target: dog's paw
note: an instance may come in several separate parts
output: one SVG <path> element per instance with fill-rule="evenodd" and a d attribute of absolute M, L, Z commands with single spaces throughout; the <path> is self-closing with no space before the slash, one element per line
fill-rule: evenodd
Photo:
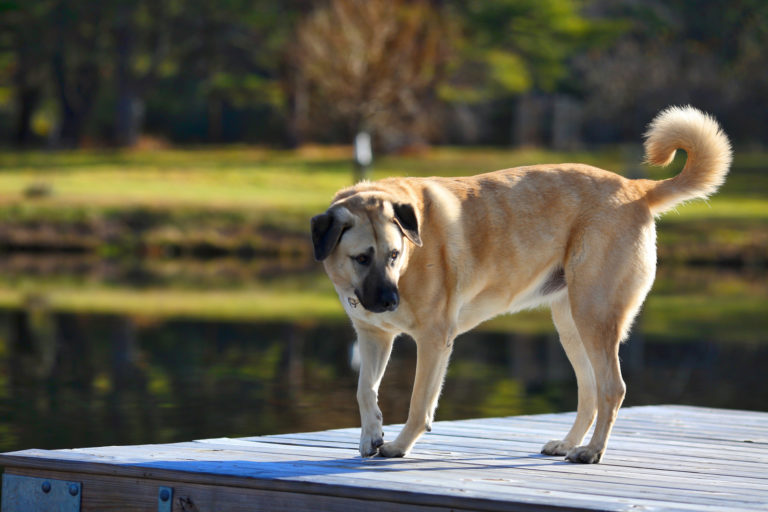
<path fill-rule="evenodd" d="M 566 455 L 570 451 L 574 448 L 574 444 L 563 440 L 552 440 L 545 444 L 541 450 L 541 453 L 545 455 L 562 456 Z"/>
<path fill-rule="evenodd" d="M 368 434 L 362 433 L 360 441 L 359 449 L 362 457 L 370 457 L 376 455 L 380 447 L 384 444 L 382 431 L 378 430 L 376 434 Z"/>
<path fill-rule="evenodd" d="M 602 450 L 585 445 L 573 448 L 566 455 L 566 460 L 576 463 L 594 464 L 600 462 L 603 454 Z"/>
<path fill-rule="evenodd" d="M 388 442 L 390 443 L 385 443 L 379 447 L 378 451 L 378 455 L 382 457 L 393 458 L 403 457 L 407 454 L 407 450 L 402 448 L 394 442 Z"/>

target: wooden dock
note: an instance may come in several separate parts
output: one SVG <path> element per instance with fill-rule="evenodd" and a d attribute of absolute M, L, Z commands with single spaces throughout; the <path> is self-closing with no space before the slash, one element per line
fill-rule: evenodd
<path fill-rule="evenodd" d="M 221 438 L 171 444 L 51 450 L 32 449 L 0 455 L 0 465 L 4 466 L 3 512 L 11 512 L 19 494 L 32 493 L 37 501 L 68 490 L 80 510 L 93 511 L 330 511 L 394 511 L 483 510 L 492 511 L 593 510 L 768 511 L 768 413 L 709 409 L 680 406 L 650 406 L 622 408 L 602 464 L 578 465 L 537 453 L 545 441 L 563 436 L 574 418 L 574 413 L 436 422 L 406 459 L 361 459 L 357 453 L 359 428 L 235 439 Z M 400 426 L 385 427 L 385 438 L 393 439 Z M 39 490 L 48 483 L 47 494 Z"/>

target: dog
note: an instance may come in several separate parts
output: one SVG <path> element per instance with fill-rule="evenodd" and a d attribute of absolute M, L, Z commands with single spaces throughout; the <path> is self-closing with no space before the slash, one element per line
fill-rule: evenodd
<path fill-rule="evenodd" d="M 652 285 L 656 268 L 655 217 L 685 201 L 710 196 L 725 180 L 732 158 L 730 142 L 713 118 L 690 106 L 666 108 L 649 124 L 644 143 L 647 163 L 668 166 L 678 149 L 687 151 L 687 163 L 678 175 L 666 180 L 628 179 L 611 172 L 583 164 L 535 165 L 458 178 L 389 178 L 374 182 L 363 182 L 338 192 L 327 211 L 310 219 L 315 259 L 322 262 L 357 333 L 361 360 L 357 396 L 361 419 L 360 455 L 402 458 L 431 426 L 454 340 L 458 335 L 499 314 L 548 305 L 562 345 L 578 380 L 578 402 L 575 422 L 563 439 L 546 442 L 540 452 L 578 463 L 600 462 L 625 392 L 617 351 Z M 417 365 L 407 421 L 395 440 L 384 443 L 377 393 L 395 338 L 403 332 L 411 336 L 417 344 Z M 588 444 L 580 444 L 594 422 L 596 427 Z"/>

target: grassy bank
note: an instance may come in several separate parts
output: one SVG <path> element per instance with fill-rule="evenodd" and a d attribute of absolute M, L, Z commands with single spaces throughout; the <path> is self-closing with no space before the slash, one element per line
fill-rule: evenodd
<path fill-rule="evenodd" d="M 166 208 L 199 208 L 259 213 L 274 211 L 307 214 L 325 206 L 333 193 L 351 181 L 350 147 L 308 147 L 294 151 L 244 147 L 153 151 L 0 152 L 0 205 L 23 205 L 29 211 L 58 207 L 97 212 L 133 207 Z M 530 164 L 569 162 L 583 162 L 621 173 L 646 174 L 655 179 L 671 176 L 680 170 L 684 161 L 683 152 L 668 169 L 647 168 L 640 165 L 638 152 L 612 148 L 589 152 L 556 152 L 530 149 L 448 148 L 437 147 L 416 154 L 382 157 L 376 161 L 373 170 L 373 180 L 389 176 L 459 176 Z M 768 153 L 737 152 L 732 171 L 711 209 L 693 205 L 680 209 L 681 215 L 701 216 L 703 210 L 717 216 L 768 215 L 763 207 L 768 200 Z M 747 203 L 734 203 L 732 199 L 748 199 Z"/>
<path fill-rule="evenodd" d="M 295 151 L 242 147 L 136 152 L 85 151 L 56 153 L 30 152 L 0 152 L 0 242 L 4 246 L 27 248 L 78 248 L 105 253 L 142 251 L 152 254 L 204 251 L 269 255 L 298 252 L 305 255 L 308 218 L 325 208 L 335 191 L 351 182 L 348 147 L 310 147 Z M 768 154 L 737 152 L 733 170 L 721 192 L 708 202 L 694 202 L 666 215 L 659 224 L 661 258 L 683 261 L 740 261 L 764 263 L 768 257 L 768 193 Z M 638 164 L 639 152 L 613 148 L 594 152 L 557 153 L 537 150 L 520 150 L 436 148 L 415 155 L 389 156 L 377 160 L 372 178 L 391 176 L 465 175 L 525 164 L 576 161 L 636 175 L 649 173 L 654 178 L 670 176 L 682 168 L 682 155 L 669 170 L 643 169 Z"/>

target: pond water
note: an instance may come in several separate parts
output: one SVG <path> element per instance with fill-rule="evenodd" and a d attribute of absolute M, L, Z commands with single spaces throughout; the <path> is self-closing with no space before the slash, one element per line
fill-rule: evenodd
<path fill-rule="evenodd" d="M 0 450 L 172 442 L 211 437 L 235 437 L 358 426 L 354 334 L 346 319 L 304 316 L 290 320 L 223 320 L 127 314 L 67 313 L 33 303 L 0 310 Z M 715 271 L 708 268 L 662 275 L 628 342 L 621 349 L 622 366 L 628 389 L 625 405 L 671 403 L 768 411 L 768 343 L 765 336 L 768 319 L 764 270 Z M 574 410 L 576 403 L 575 380 L 553 329 L 516 329 L 514 323 L 474 331 L 458 338 L 436 420 L 513 415 Z M 379 395 L 386 423 L 400 423 L 406 418 L 415 361 L 415 347 L 411 339 L 398 339 Z"/>

